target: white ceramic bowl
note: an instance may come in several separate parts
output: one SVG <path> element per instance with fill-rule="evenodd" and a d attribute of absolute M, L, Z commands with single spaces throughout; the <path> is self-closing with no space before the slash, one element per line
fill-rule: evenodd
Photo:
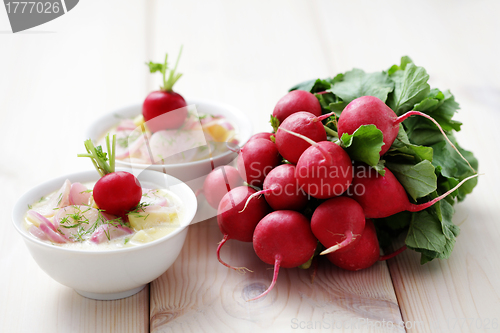
<path fill-rule="evenodd" d="M 168 189 L 177 195 L 185 205 L 186 210 L 179 228 L 166 236 L 146 244 L 121 249 L 100 251 L 86 251 L 63 248 L 37 239 L 28 233 L 24 226 L 24 218 L 30 204 L 37 201 L 41 197 L 58 190 L 67 178 L 72 182 L 94 182 L 98 180 L 99 176 L 95 170 L 66 175 L 50 180 L 35 187 L 24 194 L 14 206 L 12 218 L 15 229 L 21 234 L 32 256 L 37 263 L 47 274 L 60 283 L 74 289 L 80 294 L 86 297 L 102 300 L 109 300 L 122 298 L 130 296 L 142 290 L 146 284 L 162 275 L 174 262 L 178 256 L 183 246 L 189 225 L 197 211 L 197 201 L 193 192 L 186 184 L 171 176 L 155 171 L 145 170 L 136 175 L 142 186 L 152 186 L 159 188 Z"/>
<path fill-rule="evenodd" d="M 233 123 L 238 131 L 239 145 L 243 146 L 253 134 L 253 130 L 251 120 L 237 108 L 229 105 L 213 101 L 193 99 L 186 99 L 187 105 L 196 105 L 197 113 L 206 113 L 214 115 L 222 115 Z M 213 169 L 209 158 L 198 161 L 176 164 L 151 165 L 147 164 L 130 163 L 116 160 L 116 165 L 140 169 L 148 168 L 169 174 L 185 182 L 189 182 L 188 185 L 192 186 L 193 180 L 199 179 L 206 176 Z M 121 118 L 132 118 L 142 113 L 142 104 L 137 104 L 116 110 L 96 120 L 86 132 L 86 139 L 89 138 L 96 142 L 106 134 L 108 130 L 117 124 Z M 215 167 L 230 164 L 237 156 L 235 152 L 228 151 L 212 158 Z"/>

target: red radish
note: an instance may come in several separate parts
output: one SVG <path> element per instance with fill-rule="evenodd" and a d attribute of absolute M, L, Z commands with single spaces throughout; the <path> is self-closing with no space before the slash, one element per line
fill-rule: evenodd
<path fill-rule="evenodd" d="M 273 210 L 291 210 L 300 211 L 306 207 L 308 200 L 306 193 L 299 187 L 297 179 L 295 177 L 295 166 L 288 164 L 276 166 L 266 177 L 263 184 L 263 190 L 252 195 L 248 200 L 250 200 L 257 196 L 264 194 L 266 200 Z"/>
<path fill-rule="evenodd" d="M 295 137 L 294 137 L 282 129 L 297 133 L 309 138 L 314 141 L 318 142 L 327 140 L 327 137 L 325 129 L 321 121 L 332 114 L 324 115 L 319 117 L 309 112 L 297 112 L 288 117 L 279 127 L 275 135 L 276 146 L 281 155 L 292 164 L 296 164 L 298 161 L 301 155 L 310 145 L 305 141 Z"/>
<path fill-rule="evenodd" d="M 341 195 L 348 189 L 352 181 L 353 166 L 349 156 L 340 146 L 332 142 L 324 141 L 317 143 L 302 135 L 283 129 L 282 130 L 300 138 L 311 145 L 308 149 L 306 149 L 300 157 L 296 167 L 296 177 L 299 181 L 299 185 L 303 188 L 305 192 L 314 197 L 320 199 L 326 199 Z"/>
<path fill-rule="evenodd" d="M 78 154 L 79 157 L 90 157 L 101 177 L 94 186 L 93 193 L 94 200 L 98 207 L 110 214 L 124 217 L 127 212 L 133 210 L 140 202 L 142 195 L 142 189 L 140 183 L 134 175 L 128 172 L 122 171 L 115 172 L 115 152 L 116 138 L 114 135 L 112 145 L 110 145 L 109 135 L 106 136 L 107 150 L 109 154 L 109 163 L 105 153 L 102 150 L 101 146 L 95 147 L 90 139 L 85 141 L 85 146 L 88 154 Z"/>
<path fill-rule="evenodd" d="M 166 77 L 168 66 L 167 62 L 168 54 L 165 56 L 165 60 L 163 64 L 159 63 L 149 63 L 150 72 L 153 73 L 158 71 L 162 73 L 163 77 L 163 86 L 161 86 L 159 91 L 153 91 L 147 96 L 143 104 L 142 112 L 144 119 L 147 123 L 147 127 L 153 132 L 166 129 L 175 129 L 180 127 L 184 122 L 187 117 L 187 104 L 183 97 L 172 90 L 173 86 L 182 75 L 176 72 L 177 67 L 182 51 L 182 46 L 174 68 L 170 70 L 168 80 Z M 169 113 L 168 117 L 163 117 L 155 122 L 154 118 Z"/>
<path fill-rule="evenodd" d="M 227 240 L 232 239 L 238 240 L 244 242 L 251 242 L 253 237 L 254 230 L 259 221 L 270 212 L 270 208 L 265 199 L 261 197 L 251 201 L 245 211 L 241 212 L 247 200 L 253 194 L 257 192 L 249 186 L 241 186 L 233 189 L 223 197 L 219 205 L 217 219 L 219 227 L 224 236 L 217 249 L 217 257 L 220 263 L 235 270 L 243 271 L 247 268 L 241 267 L 233 267 L 223 261 L 220 257 L 220 250 Z"/>
<path fill-rule="evenodd" d="M 397 120 L 397 114 L 378 98 L 371 96 L 364 96 L 353 100 L 346 106 L 339 117 L 337 126 L 339 138 L 345 133 L 352 134 L 362 125 L 374 124 L 383 134 L 383 140 L 384 144 L 380 153 L 381 156 L 387 152 L 397 136 L 399 129 L 399 122 Z"/>
<path fill-rule="evenodd" d="M 327 250 L 323 251 L 321 255 L 327 254 L 335 251 L 340 253 L 348 251 L 354 247 L 359 241 L 362 233 L 365 227 L 365 218 L 362 207 L 353 199 L 346 197 L 336 197 L 328 200 L 319 205 L 315 210 L 311 219 L 311 228 L 314 235 Z"/>
<path fill-rule="evenodd" d="M 217 209 L 221 200 L 226 193 L 235 188 L 241 185 L 243 185 L 243 181 L 238 172 L 234 167 L 230 166 L 222 166 L 216 168 L 210 172 L 207 176 L 204 181 L 202 193 L 204 194 L 207 201 L 212 207 Z"/>
<path fill-rule="evenodd" d="M 362 206 L 366 218 L 382 218 L 387 217 L 402 211 L 417 212 L 426 209 L 447 196 L 460 187 L 466 181 L 479 175 L 476 174 L 466 178 L 460 182 L 457 186 L 438 197 L 426 203 L 420 204 L 416 204 L 410 203 L 405 190 L 390 170 L 384 167 L 385 175 L 381 176 L 376 170 L 371 167 L 364 165 L 356 166 L 352 184 L 353 188 L 364 189 L 348 194 Z"/>
<path fill-rule="evenodd" d="M 253 245 L 255 252 L 260 259 L 268 264 L 274 265 L 274 271 L 272 283 L 267 290 L 257 297 L 247 300 L 252 301 L 265 295 L 271 291 L 276 283 L 280 267 L 289 268 L 296 267 L 308 261 L 313 255 L 317 246 L 317 241 L 312 232 L 307 218 L 303 215 L 297 212 L 288 210 L 279 210 L 271 213 L 266 216 L 260 221 L 255 229 L 253 237 Z"/>
<path fill-rule="evenodd" d="M 454 145 L 448 138 L 437 121 L 428 115 L 418 111 L 410 111 L 398 117 L 394 111 L 378 98 L 373 96 L 362 96 L 352 101 L 345 107 L 340 116 L 338 122 L 338 134 L 340 138 L 345 133 L 352 134 L 362 125 L 374 124 L 383 134 L 383 140 L 384 144 L 381 149 L 380 154 L 381 156 L 387 152 L 393 143 L 397 136 L 399 131 L 399 124 L 412 115 L 417 115 L 422 116 L 432 121 L 439 129 L 447 141 L 455 150 L 467 163 L 471 169 L 475 171 L 468 161 L 462 155 Z"/>
<path fill-rule="evenodd" d="M 373 222 L 370 220 L 366 220 L 364 229 L 361 235 L 359 242 L 356 243 L 353 248 L 348 251 L 342 252 L 335 252 L 327 254 L 327 258 L 335 265 L 341 268 L 348 270 L 355 271 L 370 267 L 380 259 L 380 251 L 379 244 Z"/>
<path fill-rule="evenodd" d="M 275 107 L 272 115 L 278 119 L 281 124 L 286 118 L 292 114 L 300 111 L 304 111 L 309 112 L 317 116 L 321 116 L 322 112 L 321 106 L 318 100 L 315 95 L 309 92 L 301 90 L 295 90 L 290 92 L 283 97 L 279 100 Z"/>
<path fill-rule="evenodd" d="M 263 139 L 255 139 L 246 143 L 244 147 L 240 151 L 237 162 L 238 170 L 241 176 L 248 184 L 261 188 L 266 175 L 275 167 L 280 164 L 281 160 L 278 150 L 275 144 L 269 140 Z"/>
<path fill-rule="evenodd" d="M 247 142 L 247 143 L 252 140 L 257 139 L 265 139 L 271 141 L 271 135 L 272 137 L 273 133 L 266 132 L 262 132 L 260 133 L 254 134 L 254 135 L 250 137 L 250 138 Z"/>
<path fill-rule="evenodd" d="M 117 171 L 105 175 L 98 180 L 94 187 L 93 192 L 94 199 L 98 207 L 113 215 L 122 216 L 136 207 L 139 203 L 142 195 L 142 191 L 140 183 L 134 175 L 125 171 Z"/>

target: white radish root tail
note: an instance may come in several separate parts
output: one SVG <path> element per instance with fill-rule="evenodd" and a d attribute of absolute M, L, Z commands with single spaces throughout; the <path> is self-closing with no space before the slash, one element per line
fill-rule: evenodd
<path fill-rule="evenodd" d="M 261 195 L 273 191 L 270 189 L 266 189 L 268 190 L 262 190 L 255 193 L 250 196 L 247 200 L 243 208 L 239 213 L 242 213 L 247 207 L 249 203 L 253 198 Z"/>
<path fill-rule="evenodd" d="M 301 134 L 297 133 L 291 131 L 280 127 L 278 130 L 281 130 L 286 132 L 290 134 L 300 138 L 304 140 L 314 146 L 317 147 L 318 145 L 315 141 Z"/>
<path fill-rule="evenodd" d="M 243 213 L 247 207 L 249 202 L 254 198 L 259 196 L 263 194 L 272 191 L 270 190 L 262 190 L 264 191 L 260 191 L 256 193 L 255 193 L 248 197 L 247 202 L 246 200 L 245 205 L 242 210 L 241 210 L 237 213 Z"/>
<path fill-rule="evenodd" d="M 431 206 L 449 195 L 459 188 L 462 184 L 471 179 L 485 174 L 475 174 L 464 179 L 456 185 L 456 186 L 445 193 L 441 195 L 426 203 L 420 204 L 414 204 L 410 203 L 410 207 L 407 210 L 411 212 L 417 212 L 425 209 Z"/>
<path fill-rule="evenodd" d="M 280 127 L 278 130 L 282 130 L 290 134 L 300 138 L 304 140 L 309 143 L 320 151 L 323 156 L 328 163 L 331 163 L 332 158 L 328 151 L 327 151 L 316 142 L 309 138 L 301 134 L 290 131 L 286 129 Z"/>
<path fill-rule="evenodd" d="M 409 117 L 413 115 L 417 115 L 422 116 L 428 119 L 434 123 L 438 128 L 446 140 L 459 155 L 468 165 L 475 174 L 477 172 L 476 171 L 471 165 L 469 162 L 460 152 L 447 136 L 442 128 L 437 121 L 430 116 L 422 112 L 418 111 L 410 111 L 400 116 L 396 119 L 396 123 L 398 124 L 402 122 Z"/>
<path fill-rule="evenodd" d="M 333 115 L 334 115 L 334 112 L 333 112 L 326 114 L 313 118 L 313 122 L 316 122 L 321 121 L 328 118 Z"/>
<path fill-rule="evenodd" d="M 253 272 L 253 271 L 245 267 L 234 267 L 224 262 L 220 257 L 220 251 L 222 247 L 228 239 L 228 235 L 226 234 L 225 234 L 222 240 L 219 244 L 217 250 L 217 257 L 219 262 L 225 266 L 234 270 L 241 274 L 245 274 L 248 270 L 248 272 Z"/>
<path fill-rule="evenodd" d="M 355 238 L 352 232 L 353 231 L 349 231 L 345 233 L 346 238 L 341 242 L 321 252 L 320 255 L 325 255 L 336 251 L 346 246 L 352 242 Z"/>
<path fill-rule="evenodd" d="M 272 290 L 276 283 L 280 266 L 281 261 L 281 257 L 280 256 L 276 256 L 275 262 L 274 269 L 273 279 L 271 284 L 268 288 L 268 289 L 258 296 L 247 300 L 247 302 L 253 301 L 258 299 L 266 295 Z"/>

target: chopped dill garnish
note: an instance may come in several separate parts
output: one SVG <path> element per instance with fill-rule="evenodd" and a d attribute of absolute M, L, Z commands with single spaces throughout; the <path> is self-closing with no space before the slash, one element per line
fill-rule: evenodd
<path fill-rule="evenodd" d="M 31 204 L 28 204 L 28 209 L 32 210 L 31 209 L 33 208 Z"/>
<path fill-rule="evenodd" d="M 77 242 L 81 242 L 86 240 L 91 235 L 101 226 L 107 224 L 113 227 L 123 226 L 124 227 L 128 227 L 126 223 L 119 217 L 111 220 L 107 220 L 102 214 L 102 210 L 98 210 L 98 216 L 95 222 L 91 226 L 89 220 L 83 214 L 91 210 L 90 206 L 88 209 L 82 211 L 79 207 L 75 206 L 73 207 L 77 207 L 77 212 L 68 214 L 60 220 L 60 225 L 65 228 L 75 228 L 77 232 L 70 236 L 70 239 Z M 109 241 L 111 239 L 109 227 L 104 232 Z"/>
<path fill-rule="evenodd" d="M 129 144 L 129 142 L 133 142 L 137 140 L 140 137 L 141 133 L 137 131 L 133 131 L 131 135 L 127 137 L 118 138 L 117 140 L 117 144 L 121 147 L 126 148 L 128 148 Z"/>
<path fill-rule="evenodd" d="M 137 213 L 144 212 L 144 208 L 151 205 L 150 203 L 141 202 L 132 210 L 128 212 L 131 213 Z"/>
<path fill-rule="evenodd" d="M 61 192 L 58 198 L 58 201 L 57 206 L 59 206 L 60 202 L 61 204 L 62 198 L 62 194 Z"/>

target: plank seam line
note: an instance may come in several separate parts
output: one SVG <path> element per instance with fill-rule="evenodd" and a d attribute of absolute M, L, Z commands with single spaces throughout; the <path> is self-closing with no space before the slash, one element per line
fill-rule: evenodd
<path fill-rule="evenodd" d="M 151 301 L 152 303 L 151 295 L 152 283 L 149 283 L 147 287 L 148 289 L 147 293 L 147 297 L 148 301 L 147 302 L 147 308 L 148 306 L 147 313 L 148 315 L 146 319 L 147 319 L 147 332 L 151 332 L 151 320 L 152 316 L 151 309 Z"/>
<path fill-rule="evenodd" d="M 391 268 L 388 262 L 386 260 L 386 263 L 389 274 L 391 281 L 391 283 L 393 287 L 394 293 L 396 297 L 398 307 L 403 323 L 403 328 L 405 332 L 407 332 L 406 328 L 404 324 L 406 321 L 406 320 L 403 315 L 401 308 L 400 300 L 394 284 L 394 279 L 392 273 Z"/>

